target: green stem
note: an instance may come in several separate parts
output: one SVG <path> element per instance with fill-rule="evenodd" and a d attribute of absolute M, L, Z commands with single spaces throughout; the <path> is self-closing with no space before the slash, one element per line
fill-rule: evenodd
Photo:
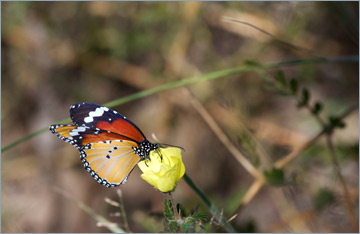
<path fill-rule="evenodd" d="M 221 213 L 210 201 L 205 195 L 194 183 L 189 176 L 185 173 L 185 174 L 183 177 L 186 182 L 197 194 L 202 200 L 209 209 L 211 214 L 213 215 L 220 224 L 224 225 L 224 227 L 228 232 L 232 233 L 236 233 L 237 231 L 227 222 L 227 218 L 221 214 Z"/>
<path fill-rule="evenodd" d="M 155 87 L 151 89 L 141 91 L 137 93 L 126 96 L 112 101 L 105 104 L 104 105 L 111 108 L 112 107 L 128 102 L 168 90 L 175 88 L 193 84 L 202 81 L 215 79 L 229 76 L 249 71 L 256 69 L 253 65 L 246 65 L 235 68 L 218 71 L 200 76 L 193 77 L 185 79 L 179 80 Z M 264 68 L 274 68 L 294 65 L 305 64 L 309 64 L 329 62 L 358 62 L 359 60 L 358 56 L 345 56 L 343 57 L 323 58 L 319 58 L 303 60 L 293 60 L 281 62 L 268 63 L 261 65 Z M 30 139 L 46 131 L 49 127 L 45 127 L 10 144 L 2 148 L 1 152 L 4 152 L 16 146 L 21 143 Z M 58 123 L 63 123 L 70 122 L 70 118 L 68 118 Z"/>
<path fill-rule="evenodd" d="M 47 131 L 48 127 L 46 127 L 42 129 L 37 131 L 22 138 L 6 146 L 1 149 L 1 153 L 2 152 L 8 151 L 7 150 L 12 148 L 21 143 L 26 141 Z"/>

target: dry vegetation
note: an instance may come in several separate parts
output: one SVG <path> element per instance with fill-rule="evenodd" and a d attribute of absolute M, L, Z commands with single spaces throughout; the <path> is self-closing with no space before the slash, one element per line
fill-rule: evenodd
<path fill-rule="evenodd" d="M 101 104 L 168 83 L 221 70 L 247 66 L 249 71 L 164 91 L 113 107 L 137 124 L 150 139 L 153 132 L 161 142 L 182 146 L 186 149 L 183 156 L 187 174 L 226 218 L 234 217 L 229 224 L 239 232 L 358 232 L 359 178 L 358 144 L 359 140 L 358 105 L 358 60 L 348 56 L 358 56 L 358 2 L 70 2 L 2 2 L 2 84 L 1 96 L 2 148 L 36 131 L 68 117 L 68 109 L 71 104 L 84 101 Z M 107 222 L 99 222 L 94 219 L 99 215 L 127 230 L 122 218 L 112 215 L 121 210 L 103 199 L 118 200 L 116 189 L 108 189 L 96 183 L 82 167 L 77 150 L 61 141 L 48 131 L 1 153 L 1 232 L 103 232 L 114 231 Z M 125 185 L 121 186 L 124 207 L 130 232 L 158 232 L 164 230 L 163 207 L 163 196 L 141 179 L 137 167 Z M 204 223 L 205 231 L 197 227 L 196 231 L 217 232 L 226 230 L 218 225 L 207 207 L 185 180 L 181 180 L 174 194 L 175 199 L 189 215 L 199 204 L 199 211 L 207 215 L 208 221 Z M 297 59 L 295 64 L 264 69 L 259 65 Z M 302 108 L 297 107 L 306 88 L 310 94 L 308 105 Z M 294 89 L 294 79 L 297 84 L 297 95 L 284 95 L 284 89 Z M 328 121 L 329 116 L 340 117 L 341 122 Z M 316 101 L 321 103 L 322 110 L 314 111 Z M 84 205 L 92 209 L 87 213 L 83 211 Z M 322 63 L 314 59 L 327 58 Z M 322 131 L 330 126 L 334 131 Z"/>

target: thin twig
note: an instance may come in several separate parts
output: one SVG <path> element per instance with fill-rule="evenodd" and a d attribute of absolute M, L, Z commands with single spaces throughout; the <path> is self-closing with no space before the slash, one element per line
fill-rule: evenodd
<path fill-rule="evenodd" d="M 230 77 L 233 75 L 253 70 L 254 68 L 248 65 L 244 65 L 236 68 L 228 69 L 214 72 L 199 76 L 196 76 L 180 80 L 175 81 L 149 89 L 145 90 L 120 98 L 114 100 L 103 105 L 110 108 L 116 106 L 161 92 L 180 87 L 191 85 L 202 81 Z M 345 63 L 354 62 L 354 63 L 359 61 L 359 56 L 343 56 L 345 57 L 323 58 L 308 59 L 304 60 L 300 59 L 280 62 L 269 63 L 261 64 L 265 68 L 276 68 L 288 66 L 292 66 L 302 64 L 308 64 L 344 62 Z M 48 126 L 47 126 L 39 130 L 17 140 L 1 148 L 2 153 L 30 139 L 43 133 L 48 131 Z M 69 123 L 71 120 L 68 118 L 61 121 L 57 122 L 58 124 L 63 123 Z"/>
<path fill-rule="evenodd" d="M 124 229 L 125 227 L 126 232 L 130 233 L 131 232 L 129 226 L 126 213 L 124 206 L 124 203 L 122 194 L 121 189 L 117 189 L 117 193 L 119 198 L 119 206 L 121 213 L 122 219 L 123 217 Z"/>
<path fill-rule="evenodd" d="M 232 18 L 228 17 L 222 17 L 222 20 L 226 22 L 226 21 L 230 22 L 234 22 L 249 26 L 261 32 L 262 33 L 267 35 L 279 43 L 296 50 L 302 52 L 304 52 L 310 55 L 317 57 L 322 57 L 322 56 L 315 54 L 315 52 L 309 49 L 298 46 L 279 39 L 277 37 L 270 33 L 250 23 Z"/>
<path fill-rule="evenodd" d="M 320 117 L 320 115 L 313 113 L 311 108 L 308 103 L 305 106 L 307 110 L 311 113 L 321 126 L 324 130 L 326 128 L 326 124 L 324 120 Z"/>
<path fill-rule="evenodd" d="M 78 207 L 84 211 L 92 217 L 98 222 L 103 225 L 107 228 L 112 232 L 117 233 L 125 233 L 125 231 L 119 227 L 118 226 L 116 223 L 113 223 L 108 220 L 102 216 L 95 213 L 95 211 L 93 210 L 88 206 L 84 203 L 79 200 L 75 199 L 75 198 L 65 191 L 57 187 L 53 187 L 53 190 L 64 197 L 76 203 Z M 105 223 L 110 225 L 104 225 Z"/>
<path fill-rule="evenodd" d="M 180 217 L 179 216 L 174 200 L 172 195 L 171 192 L 168 192 L 167 194 L 170 198 L 170 199 L 173 209 L 175 221 L 176 223 L 180 223 L 181 221 L 180 219 L 182 218 Z M 182 225 L 180 225 L 179 230 L 181 232 L 183 232 L 182 227 Z"/>
<path fill-rule="evenodd" d="M 347 210 L 352 225 L 355 232 L 357 232 L 359 228 L 359 224 L 355 217 L 352 207 L 352 204 L 350 195 L 344 179 L 341 173 L 340 167 L 336 156 L 334 144 L 333 145 L 332 138 L 333 132 L 322 119 L 319 115 L 319 114 L 312 112 L 312 110 L 308 103 L 305 106 L 308 111 L 314 116 L 321 126 L 323 130 L 326 134 L 325 134 L 327 146 L 329 147 L 330 155 L 335 172 L 339 178 L 340 179 L 340 183 L 344 191 L 345 195 L 345 206 Z M 353 107 L 349 109 L 357 108 L 358 107 Z M 335 128 L 332 125 L 331 128 Z"/>
<path fill-rule="evenodd" d="M 355 232 L 358 232 L 359 228 L 359 224 L 355 217 L 354 212 L 352 206 L 351 198 L 347 187 L 344 179 L 341 173 L 340 167 L 338 161 L 336 157 L 335 150 L 332 140 L 332 134 L 328 132 L 327 131 L 326 137 L 326 141 L 329 148 L 330 154 L 334 167 L 336 173 L 340 180 L 340 183 L 344 191 L 345 195 L 345 206 L 348 212 L 353 228 Z"/>
<path fill-rule="evenodd" d="M 238 209 L 237 214 L 240 211 L 241 207 L 242 207 L 248 204 L 254 197 L 259 191 L 262 187 L 264 185 L 265 181 L 265 180 L 261 178 L 256 180 L 255 180 L 249 188 L 242 199 L 241 203 Z"/>
<path fill-rule="evenodd" d="M 174 216 L 176 223 L 179 219 L 178 212 L 177 212 L 174 200 L 172 195 L 169 191 L 168 195 L 172 204 L 174 215 Z"/>
<path fill-rule="evenodd" d="M 289 154 L 281 159 L 280 159 L 274 163 L 274 167 L 281 169 L 291 161 L 297 157 L 301 152 L 309 147 L 317 141 L 317 140 L 327 131 L 323 130 L 311 139 L 295 149 Z M 242 206 L 248 204 L 257 194 L 260 190 L 263 185 L 264 185 L 265 181 L 260 179 L 256 179 L 250 187 L 247 192 L 244 196 L 238 209 L 238 211 L 240 210 Z M 357 106 L 352 106 L 343 113 L 339 118 L 339 119 L 343 119 L 350 115 L 350 114 L 358 108 Z"/>
<path fill-rule="evenodd" d="M 237 148 L 230 140 L 224 132 L 218 125 L 212 117 L 202 105 L 192 94 L 189 89 L 183 89 L 186 94 L 191 98 L 191 103 L 208 125 L 218 138 L 226 147 L 230 152 L 238 161 L 253 177 L 257 178 L 261 178 L 263 176 L 262 175 L 251 163 Z"/>
<path fill-rule="evenodd" d="M 290 153 L 284 157 L 275 162 L 274 165 L 275 168 L 280 169 L 284 167 L 286 165 L 292 160 L 298 156 L 301 152 L 316 142 L 325 132 L 325 130 L 323 130 L 320 132 L 310 140 L 300 146 L 296 148 Z"/>

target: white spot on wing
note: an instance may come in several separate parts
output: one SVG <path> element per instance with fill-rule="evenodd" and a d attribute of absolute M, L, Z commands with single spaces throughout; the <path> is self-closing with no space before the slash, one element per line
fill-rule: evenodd
<path fill-rule="evenodd" d="M 84 117 L 84 122 L 89 123 L 94 121 L 94 118 L 92 117 L 97 117 L 102 116 L 104 112 L 104 108 L 109 109 L 105 107 L 99 107 L 101 108 L 96 108 L 95 111 L 93 111 L 89 112 L 89 116 L 85 118 Z"/>
<path fill-rule="evenodd" d="M 86 128 L 81 126 L 82 127 L 78 127 L 75 129 L 73 129 L 73 131 L 82 132 L 86 131 Z"/>
<path fill-rule="evenodd" d="M 88 123 L 93 121 L 93 118 L 91 117 L 86 117 L 85 119 L 84 117 L 84 122 Z"/>
<path fill-rule="evenodd" d="M 71 131 L 69 134 L 69 135 L 74 136 L 76 136 L 80 134 L 76 131 Z"/>

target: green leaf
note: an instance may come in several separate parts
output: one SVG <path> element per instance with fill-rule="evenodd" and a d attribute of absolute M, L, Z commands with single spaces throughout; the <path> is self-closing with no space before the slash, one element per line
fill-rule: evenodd
<path fill-rule="evenodd" d="M 337 118 L 333 116 L 329 116 L 329 121 L 331 126 L 332 125 L 334 128 L 337 124 L 338 120 Z"/>
<path fill-rule="evenodd" d="M 282 87 L 286 87 L 287 83 L 286 85 L 286 80 L 284 74 L 282 70 L 278 70 L 275 78 L 276 80 Z"/>
<path fill-rule="evenodd" d="M 303 87 L 302 94 L 302 100 L 305 106 L 306 105 L 307 105 L 309 101 L 310 97 L 310 93 L 308 89 L 304 88 Z"/>
<path fill-rule="evenodd" d="M 272 170 L 264 171 L 264 175 L 267 183 L 269 185 L 283 185 L 285 184 L 284 171 L 280 169 L 272 168 Z"/>
<path fill-rule="evenodd" d="M 307 106 L 310 98 L 310 94 L 308 90 L 309 89 L 303 88 L 302 90 L 302 94 L 300 100 L 298 102 L 297 107 L 300 107 Z"/>
<path fill-rule="evenodd" d="M 291 79 L 290 82 L 290 90 L 292 94 L 296 95 L 298 90 L 298 81 L 295 79 Z"/>
<path fill-rule="evenodd" d="M 205 221 L 207 220 L 207 216 L 206 215 L 199 212 L 196 212 L 191 216 L 194 220 L 199 221 Z"/>
<path fill-rule="evenodd" d="M 338 117 L 330 116 L 329 115 L 329 120 L 331 127 L 336 128 L 336 127 L 340 128 L 344 128 L 346 126 L 344 122 L 340 119 Z"/>
<path fill-rule="evenodd" d="M 339 128 L 343 128 L 347 125 L 342 121 L 340 120 L 339 124 L 338 122 L 338 126 Z"/>
<path fill-rule="evenodd" d="M 322 103 L 318 102 L 317 101 L 314 105 L 314 107 L 312 109 L 312 113 L 317 114 L 323 109 L 323 107 Z"/>
<path fill-rule="evenodd" d="M 327 206 L 331 204 L 335 201 L 335 197 L 334 193 L 330 190 L 326 188 L 321 188 L 323 189 L 320 189 L 314 198 L 314 203 L 315 207 L 317 210 L 321 210 L 325 208 Z"/>

